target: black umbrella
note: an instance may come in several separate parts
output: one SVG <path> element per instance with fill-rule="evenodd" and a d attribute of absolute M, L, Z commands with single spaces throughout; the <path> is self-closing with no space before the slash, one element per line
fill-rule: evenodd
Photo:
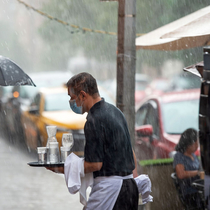
<path fill-rule="evenodd" d="M 27 85 L 36 86 L 32 80 L 19 66 L 9 59 L 2 56 L 0 56 L 0 86 L 14 86 Z"/>

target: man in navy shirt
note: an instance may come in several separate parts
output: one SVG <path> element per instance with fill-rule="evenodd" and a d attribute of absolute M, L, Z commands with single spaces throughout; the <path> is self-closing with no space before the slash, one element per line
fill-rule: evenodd
<path fill-rule="evenodd" d="M 87 173 L 93 172 L 94 179 L 94 183 L 88 202 L 86 209 L 92 209 L 96 210 L 111 209 L 116 210 L 120 209 L 127 210 L 138 210 L 138 189 L 135 181 L 133 178 L 133 171 L 136 170 L 135 165 L 136 160 L 131 145 L 130 137 L 127 125 L 127 123 L 123 114 L 118 108 L 108 103 L 102 98 L 100 97 L 96 81 L 89 73 L 81 73 L 72 77 L 67 84 L 68 90 L 68 94 L 70 97 L 70 106 L 75 113 L 82 114 L 88 111 L 87 120 L 84 129 L 86 141 L 85 150 L 84 172 Z"/>

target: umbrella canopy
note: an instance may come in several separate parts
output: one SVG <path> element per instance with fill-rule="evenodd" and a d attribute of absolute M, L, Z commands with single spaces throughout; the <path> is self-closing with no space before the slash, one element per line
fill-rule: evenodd
<path fill-rule="evenodd" d="M 9 59 L 2 56 L 0 56 L 0 86 L 14 86 L 27 85 L 36 86 L 32 80 L 19 66 Z"/>
<path fill-rule="evenodd" d="M 201 46 L 210 45 L 210 5 L 193 13 L 168 24 L 159 28 L 140 37 L 136 38 L 136 49 L 140 49 L 161 50 L 170 51 L 181 50 Z"/>

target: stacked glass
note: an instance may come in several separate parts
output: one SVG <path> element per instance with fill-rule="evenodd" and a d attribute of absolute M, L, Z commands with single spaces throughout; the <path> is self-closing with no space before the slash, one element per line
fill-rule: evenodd
<path fill-rule="evenodd" d="M 55 163 L 59 163 L 60 161 L 60 156 L 58 143 L 56 138 L 57 126 L 46 126 L 46 128 L 48 136 L 47 145 L 46 144 L 47 152 L 47 163 L 51 163 L 51 164 Z"/>

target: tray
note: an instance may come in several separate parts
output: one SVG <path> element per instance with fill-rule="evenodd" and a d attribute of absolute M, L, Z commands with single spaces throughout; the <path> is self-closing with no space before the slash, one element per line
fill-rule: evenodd
<path fill-rule="evenodd" d="M 47 163 L 42 163 L 34 162 L 30 162 L 26 164 L 30 165 L 28 166 L 37 167 L 63 167 L 64 166 L 64 162 L 63 164 L 62 162 L 53 164 Z"/>

